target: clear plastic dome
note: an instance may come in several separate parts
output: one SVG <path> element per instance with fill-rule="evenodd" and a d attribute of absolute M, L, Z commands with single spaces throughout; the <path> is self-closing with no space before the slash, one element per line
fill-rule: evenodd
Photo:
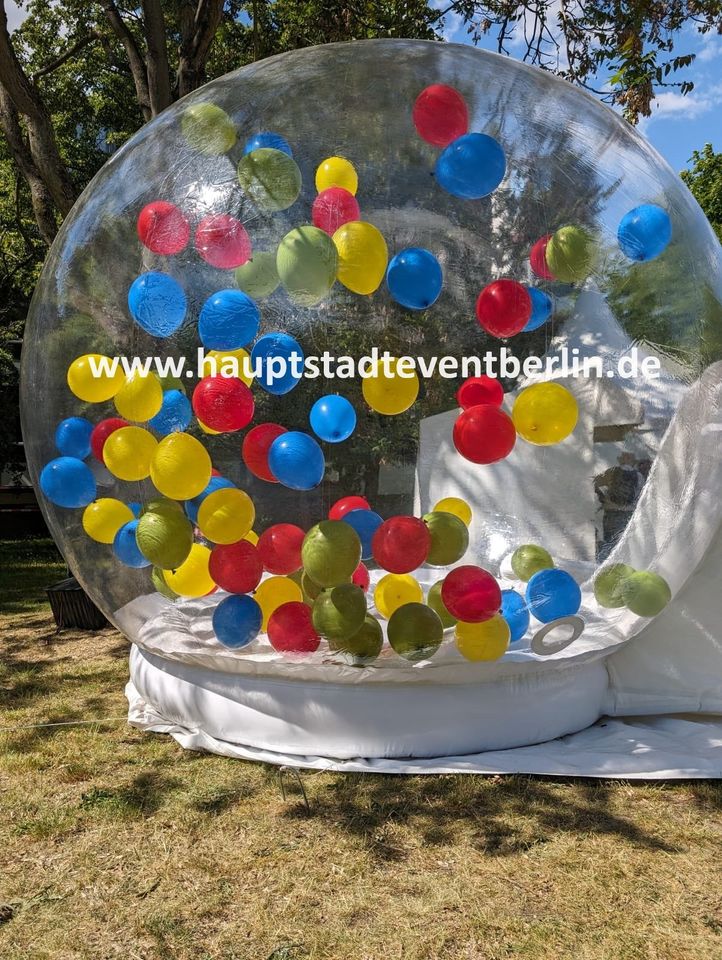
<path fill-rule="evenodd" d="M 202 88 L 144 127 L 99 173 L 69 215 L 49 255 L 32 306 L 24 342 L 22 404 L 27 457 L 51 530 L 72 570 L 103 612 L 142 648 L 236 670 L 291 670 L 300 678 L 335 677 L 354 666 L 360 679 L 425 670 L 499 670 L 609 650 L 639 633 L 681 587 L 704 553 L 719 522 L 719 359 L 722 354 L 721 249 L 702 213 L 680 180 L 638 133 L 593 98 L 548 74 L 466 46 L 407 41 L 369 41 L 302 50 L 245 67 Z M 239 357 L 330 356 L 337 377 L 305 375 L 199 378 L 195 362 L 199 347 Z M 186 360 L 180 376 L 90 377 L 86 355 Z M 368 378 L 343 374 L 373 352 L 422 360 L 414 378 L 367 363 Z M 506 354 L 507 370 L 487 366 Z"/>

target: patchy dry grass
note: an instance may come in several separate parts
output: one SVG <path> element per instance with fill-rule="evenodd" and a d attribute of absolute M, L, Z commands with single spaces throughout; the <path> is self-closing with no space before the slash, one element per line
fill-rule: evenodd
<path fill-rule="evenodd" d="M 1 616 L 0 724 L 0 759 L 0 956 L 5 960 L 130 960 L 484 960 L 517 957 L 533 960 L 719 960 L 722 956 L 721 840 L 722 784 L 637 785 L 524 778 L 441 777 L 411 778 L 302 774 L 311 809 L 307 810 L 290 775 L 284 802 L 276 769 L 181 751 L 170 738 L 138 734 L 116 719 L 91 725 L 24 728 L 26 724 L 124 716 L 127 644 L 116 632 L 55 635 L 41 589 L 63 571 L 28 562 Z"/>

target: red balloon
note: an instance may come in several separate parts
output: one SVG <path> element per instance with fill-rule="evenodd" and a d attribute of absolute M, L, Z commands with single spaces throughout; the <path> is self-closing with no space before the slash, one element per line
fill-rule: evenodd
<path fill-rule="evenodd" d="M 481 376 L 468 378 L 460 387 L 456 395 L 458 405 L 465 410 L 473 406 L 488 404 L 498 407 L 503 403 L 504 391 L 500 381 L 494 377 L 483 375 Z"/>
<path fill-rule="evenodd" d="M 350 221 L 360 220 L 360 208 L 355 196 L 345 189 L 340 187 L 331 187 L 318 194 L 312 206 L 312 223 L 332 236 L 341 225 Z"/>
<path fill-rule="evenodd" d="M 216 468 L 212 468 L 211 472 L 211 476 L 218 477 L 222 476 L 221 475 L 220 470 L 219 472 Z"/>
<path fill-rule="evenodd" d="M 267 630 L 270 643 L 275 650 L 285 653 L 311 653 L 318 649 L 320 642 L 320 636 L 313 626 L 311 609 L 305 602 L 293 601 L 281 605 L 270 615 Z"/>
<path fill-rule="evenodd" d="M 514 447 L 516 439 L 516 430 L 511 417 L 498 407 L 486 404 L 470 407 L 459 416 L 454 425 L 453 432 L 453 441 L 457 450 L 465 459 L 478 464 L 490 464 L 506 458 Z"/>
<path fill-rule="evenodd" d="M 385 521 L 377 529 L 372 540 L 373 557 L 380 566 L 392 573 L 402 574 L 411 572 L 424 563 L 428 555 L 431 543 L 431 539 L 427 526 L 418 518 L 406 516 L 397 516 Z"/>
<path fill-rule="evenodd" d="M 554 280 L 555 278 L 549 269 L 546 260 L 546 251 L 547 245 L 553 234 L 547 234 L 539 239 L 531 248 L 529 256 L 530 265 L 534 273 L 541 278 L 549 280 Z"/>
<path fill-rule="evenodd" d="M 441 589 L 441 599 L 451 615 L 464 622 L 481 622 L 489 619 L 499 611 L 502 599 L 500 587 L 492 574 L 480 567 L 473 565 L 465 565 L 456 568 L 449 573 L 444 580 Z"/>
<path fill-rule="evenodd" d="M 192 406 L 197 417 L 205 426 L 220 432 L 233 432 L 244 428 L 252 420 L 254 413 L 254 401 L 252 393 L 248 386 L 238 378 L 231 378 L 218 375 L 203 378 L 197 385 L 192 395 Z"/>
<path fill-rule="evenodd" d="M 230 593 L 240 594 L 249 593 L 256 589 L 261 579 L 263 572 L 263 565 L 256 547 L 245 539 L 238 542 L 226 545 L 216 545 L 211 552 L 209 563 L 209 572 L 211 577 L 220 588 Z"/>
<path fill-rule="evenodd" d="M 493 282 L 485 287 L 479 295 L 476 305 L 476 313 L 479 324 L 488 332 L 498 338 L 510 337 L 518 333 L 525 327 L 531 316 L 532 308 L 531 298 L 526 287 L 516 281 L 504 278 Z"/>
<path fill-rule="evenodd" d="M 273 441 L 279 436 L 288 431 L 283 426 L 273 423 L 263 423 L 252 428 L 244 438 L 242 446 L 242 458 L 249 471 L 258 478 L 274 483 L 278 482 L 268 466 L 268 454 Z"/>
<path fill-rule="evenodd" d="M 257 549 L 263 565 L 268 572 L 277 575 L 287 575 L 300 569 L 302 565 L 301 548 L 306 533 L 299 527 L 293 524 L 281 523 L 270 527 L 262 533 L 258 540 Z"/>
<path fill-rule="evenodd" d="M 344 497 L 335 502 L 329 511 L 328 517 L 332 520 L 342 520 L 346 513 L 356 509 L 362 509 L 371 510 L 370 504 L 363 496 L 351 496 Z"/>
<path fill-rule="evenodd" d="M 242 223 L 228 214 L 214 214 L 204 218 L 198 225 L 195 235 L 195 247 L 200 256 L 212 266 L 222 269 L 232 269 L 245 263 L 250 259 L 252 250 L 251 241 Z"/>
<path fill-rule="evenodd" d="M 370 584 L 370 575 L 368 570 L 364 563 L 360 562 L 352 577 L 352 583 L 362 588 L 364 592 L 368 591 Z"/>
<path fill-rule="evenodd" d="M 413 122 L 420 137 L 434 146 L 444 147 L 461 136 L 467 133 L 469 124 L 467 106 L 461 94 L 452 87 L 441 84 L 434 84 L 424 89 L 415 101 L 412 113 Z"/>
<path fill-rule="evenodd" d="M 96 424 L 91 433 L 90 440 L 91 448 L 92 452 L 96 459 L 103 463 L 104 461 L 102 453 L 104 445 L 109 436 L 116 430 L 129 425 L 128 421 L 121 418 L 114 417 L 105 419 Z"/>
<path fill-rule="evenodd" d="M 137 232 L 142 243 L 154 253 L 165 255 L 173 255 L 179 253 L 187 246 L 190 236 L 190 225 L 186 217 L 178 207 L 171 203 L 164 201 L 155 201 L 148 204 L 141 210 L 137 222 Z"/>

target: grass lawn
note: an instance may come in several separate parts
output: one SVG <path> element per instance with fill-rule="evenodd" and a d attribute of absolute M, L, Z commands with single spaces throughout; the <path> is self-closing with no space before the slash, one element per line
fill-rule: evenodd
<path fill-rule="evenodd" d="M 5 960 L 63 960 L 67 958 L 169 960 L 433 960 L 494 960 L 511 957 L 552 960 L 720 960 L 722 956 L 722 784 L 639 785 L 517 777 L 402 778 L 302 773 L 310 810 L 289 775 L 284 802 L 277 769 L 182 751 L 171 738 L 139 734 L 117 719 L 87 725 L 28 728 L 27 724 L 124 717 L 128 643 L 116 632 L 56 634 L 42 590 L 65 573 L 49 543 L 0 546 L 0 804 L 0 957 Z"/>

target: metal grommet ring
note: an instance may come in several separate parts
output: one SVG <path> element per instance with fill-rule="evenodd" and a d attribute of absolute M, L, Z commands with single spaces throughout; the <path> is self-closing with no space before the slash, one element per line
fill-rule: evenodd
<path fill-rule="evenodd" d="M 534 635 L 531 641 L 531 651 L 540 656 L 548 656 L 564 649 L 577 640 L 585 628 L 585 624 L 581 617 L 573 614 L 550 622 L 541 627 Z M 571 633 L 560 639 L 546 641 L 548 634 L 555 630 L 566 627 L 571 628 Z"/>

